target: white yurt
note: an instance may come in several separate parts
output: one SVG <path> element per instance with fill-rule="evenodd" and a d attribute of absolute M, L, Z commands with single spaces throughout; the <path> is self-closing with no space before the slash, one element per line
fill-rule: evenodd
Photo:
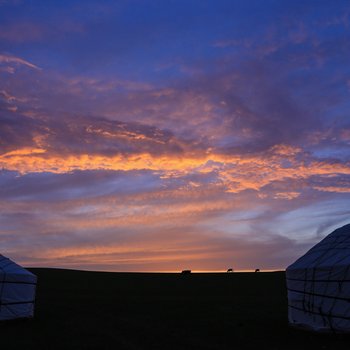
<path fill-rule="evenodd" d="M 33 317 L 34 313 L 35 294 L 36 290 L 37 277 L 33 274 L 4 256 L 0 255 L 0 320 L 7 320 L 19 318 L 29 318 Z"/>
<path fill-rule="evenodd" d="M 305 255 L 289 266 L 286 271 L 287 286 L 288 292 L 288 315 L 290 324 L 297 327 L 313 330 L 319 332 L 350 332 L 350 223 L 334 231 L 308 251 Z"/>

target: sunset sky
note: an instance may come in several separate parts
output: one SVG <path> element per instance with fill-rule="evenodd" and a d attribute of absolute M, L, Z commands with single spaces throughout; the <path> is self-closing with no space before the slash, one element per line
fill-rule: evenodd
<path fill-rule="evenodd" d="M 335 228 L 350 222 L 350 1 L 195 0 L 43 1 L 0 0 L 0 253 L 24 265 L 119 271 L 147 271 L 210 270 L 283 269 Z"/>

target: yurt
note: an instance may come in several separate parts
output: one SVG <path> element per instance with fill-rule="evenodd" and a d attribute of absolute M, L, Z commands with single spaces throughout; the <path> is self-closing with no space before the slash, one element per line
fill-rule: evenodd
<path fill-rule="evenodd" d="M 288 267 L 286 271 L 286 275 L 288 292 L 288 311 L 289 323 L 293 326 L 320 332 L 350 333 L 350 224 L 349 224 L 335 230 L 312 248 L 304 255 Z"/>
<path fill-rule="evenodd" d="M 36 276 L 4 256 L 0 255 L 0 321 L 21 318 L 32 318 L 34 314 L 34 307 L 37 278 Z"/>

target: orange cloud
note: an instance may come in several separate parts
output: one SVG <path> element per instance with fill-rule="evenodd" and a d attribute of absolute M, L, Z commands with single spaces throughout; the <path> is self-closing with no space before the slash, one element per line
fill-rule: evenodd
<path fill-rule="evenodd" d="M 307 160 L 298 160 L 296 155 L 300 154 L 301 150 L 287 145 L 277 145 L 264 155 L 229 155 L 199 151 L 187 152 L 180 156 L 170 154 L 157 156 L 147 153 L 128 155 L 119 155 L 111 156 L 90 154 L 61 156 L 53 154 L 41 148 L 25 148 L 5 153 L 0 156 L 0 168 L 16 171 L 23 174 L 33 172 L 67 173 L 76 170 L 109 170 L 120 171 L 149 170 L 155 172 L 160 172 L 163 179 L 184 176 L 188 174 L 203 174 L 215 171 L 218 183 L 225 186 L 227 192 L 237 193 L 249 189 L 258 191 L 268 184 L 286 179 L 306 179 L 312 176 L 333 176 L 350 174 L 350 164 L 334 163 L 324 160 Z M 294 191 L 288 191 L 283 194 L 276 194 L 277 197 L 291 199 L 299 195 Z M 128 134 L 124 137 L 138 137 L 137 133 L 132 135 Z M 287 167 L 282 164 L 287 160 L 291 163 Z"/>
<path fill-rule="evenodd" d="M 279 193 L 275 193 L 277 194 L 273 197 L 275 198 L 280 199 L 293 199 L 299 197 L 300 193 L 298 192 L 283 192 Z"/>

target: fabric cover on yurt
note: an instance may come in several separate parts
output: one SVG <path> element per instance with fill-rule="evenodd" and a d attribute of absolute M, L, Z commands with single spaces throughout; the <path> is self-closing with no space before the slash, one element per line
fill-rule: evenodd
<path fill-rule="evenodd" d="M 37 277 L 36 276 L 4 256 L 0 255 L 0 321 L 19 318 L 31 318 L 34 314 L 34 306 Z"/>
<path fill-rule="evenodd" d="M 305 328 L 321 332 L 350 332 L 350 223 L 334 231 L 312 248 L 303 256 L 287 268 L 286 273 L 288 293 L 288 315 L 290 324 L 297 327 Z"/>

